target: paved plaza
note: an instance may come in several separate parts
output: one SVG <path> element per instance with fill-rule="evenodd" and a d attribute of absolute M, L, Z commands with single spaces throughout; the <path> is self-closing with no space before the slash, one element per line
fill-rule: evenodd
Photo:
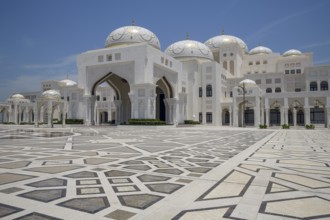
<path fill-rule="evenodd" d="M 198 126 L 194 127 L 155 127 L 125 126 L 73 127 L 48 129 L 23 126 L 1 126 L 0 134 L 0 219 L 113 219 L 117 220 L 156 219 L 194 220 L 233 219 L 330 219 L 330 131 L 325 129 L 321 130 L 281 130 Z"/>

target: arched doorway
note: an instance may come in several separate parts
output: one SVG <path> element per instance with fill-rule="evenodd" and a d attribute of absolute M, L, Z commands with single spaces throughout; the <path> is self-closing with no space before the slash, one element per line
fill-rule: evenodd
<path fill-rule="evenodd" d="M 273 109 L 271 109 L 270 112 L 270 126 L 276 125 L 274 126 L 279 126 L 281 122 L 280 110 L 277 108 Z"/>
<path fill-rule="evenodd" d="M 165 77 L 163 77 L 157 81 L 156 86 L 157 84 L 156 91 L 156 118 L 163 121 L 168 121 L 168 112 L 169 110 L 166 105 L 164 101 L 169 98 L 173 98 L 173 91 L 171 86 Z"/>
<path fill-rule="evenodd" d="M 303 110 L 299 109 L 301 110 L 298 110 L 297 115 L 297 125 L 299 125 L 304 126 L 305 122 L 304 124 L 304 114 Z"/>
<path fill-rule="evenodd" d="M 224 109 L 226 110 L 223 110 L 222 117 L 222 125 L 229 125 L 230 123 L 230 114 L 228 109 Z"/>
<path fill-rule="evenodd" d="M 245 125 L 250 126 L 254 126 L 254 110 L 250 108 L 246 108 L 248 109 L 245 109 L 245 113 L 244 115 L 245 121 Z"/>
<path fill-rule="evenodd" d="M 324 124 L 325 122 L 325 117 L 324 110 L 323 108 L 315 107 L 316 108 L 311 108 L 310 111 L 310 119 L 312 124 Z"/>
<path fill-rule="evenodd" d="M 115 116 L 111 120 L 118 124 L 127 124 L 129 119 L 131 118 L 131 104 L 129 96 L 130 86 L 126 79 L 119 76 L 114 73 L 110 72 L 95 83 L 92 89 L 91 93 L 94 98 L 91 107 L 91 124 L 95 124 L 96 116 L 102 116 L 98 114 L 95 110 L 95 102 L 98 101 L 106 102 L 110 105 L 112 102 L 115 107 Z M 96 99 L 97 96 L 96 91 L 100 85 L 105 83 L 109 85 L 113 89 L 114 93 L 114 97 L 109 98 L 99 97 L 97 101 Z M 106 116 L 103 113 L 102 117 L 103 117 L 101 121 L 104 121 Z M 108 120 L 108 112 L 107 114 L 106 123 Z M 111 115 L 112 117 L 112 112 Z"/>

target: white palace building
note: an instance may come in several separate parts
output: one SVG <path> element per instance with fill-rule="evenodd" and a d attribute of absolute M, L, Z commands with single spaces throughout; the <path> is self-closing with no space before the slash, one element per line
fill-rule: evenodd
<path fill-rule="evenodd" d="M 41 92 L 14 94 L 4 102 L 0 102 L 1 122 L 18 124 L 27 123 L 45 123 L 52 126 L 53 120 L 73 119 L 83 119 L 85 125 L 97 125 L 112 122 L 116 124 L 127 124 L 129 119 L 144 119 L 148 118 L 164 120 L 168 124 L 179 124 L 187 120 L 193 120 L 207 125 L 240 127 L 245 126 L 253 126 L 257 127 L 261 124 L 271 126 L 286 124 L 293 126 L 301 126 L 312 124 L 328 128 L 330 124 L 330 65 L 313 65 L 313 54 L 291 49 L 282 54 L 274 52 L 269 48 L 261 46 L 249 50 L 244 41 L 237 37 L 224 34 L 210 38 L 204 43 L 188 39 L 173 43 L 164 52 L 160 48 L 160 42 L 156 35 L 143 27 L 133 25 L 119 28 L 110 33 L 105 42 L 105 48 L 84 52 L 77 57 L 78 82 L 66 79 L 60 81 L 52 80 L 41 82 Z"/>

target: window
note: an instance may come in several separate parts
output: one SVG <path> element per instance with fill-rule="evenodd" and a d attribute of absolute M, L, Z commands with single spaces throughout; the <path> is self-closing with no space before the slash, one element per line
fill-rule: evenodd
<path fill-rule="evenodd" d="M 98 56 L 98 62 L 103 62 L 104 60 L 104 59 L 103 55 L 99 55 L 101 56 Z"/>
<path fill-rule="evenodd" d="M 268 62 L 269 61 L 265 60 L 264 59 L 263 64 L 267 64 Z"/>
<path fill-rule="evenodd" d="M 266 93 L 272 93 L 272 89 L 271 88 L 267 88 L 266 91 Z"/>
<path fill-rule="evenodd" d="M 227 62 L 225 61 L 223 61 L 223 68 L 227 70 Z"/>
<path fill-rule="evenodd" d="M 103 97 L 103 101 L 106 101 L 106 97 Z"/>
<path fill-rule="evenodd" d="M 295 92 L 301 92 L 301 88 L 297 88 L 296 87 Z"/>
<path fill-rule="evenodd" d="M 320 90 L 323 91 L 327 91 L 328 89 L 328 82 L 326 81 L 322 81 L 320 85 Z"/>
<path fill-rule="evenodd" d="M 291 69 L 290 72 L 291 74 L 295 74 L 295 69 Z"/>
<path fill-rule="evenodd" d="M 289 74 L 291 72 L 289 70 L 285 70 L 285 74 Z"/>
<path fill-rule="evenodd" d="M 68 95 L 67 97 L 67 101 L 70 101 L 70 97 Z"/>
<path fill-rule="evenodd" d="M 253 66 L 253 62 L 249 62 L 250 67 L 252 64 Z"/>
<path fill-rule="evenodd" d="M 247 74 L 251 74 L 252 73 L 248 71 Z"/>
<path fill-rule="evenodd" d="M 275 81 L 275 83 L 281 83 L 281 79 L 280 78 L 276 78 Z"/>
<path fill-rule="evenodd" d="M 291 63 L 290 66 L 291 67 L 295 67 L 295 63 Z"/>
<path fill-rule="evenodd" d="M 164 57 L 161 57 L 161 63 L 164 64 Z"/>
<path fill-rule="evenodd" d="M 212 97 L 212 86 L 211 85 L 207 85 L 206 88 L 206 97 Z"/>
<path fill-rule="evenodd" d="M 258 85 L 261 84 L 261 80 L 259 79 L 255 81 L 257 85 L 258 83 Z"/>
<path fill-rule="evenodd" d="M 165 64 L 167 67 L 168 63 L 168 59 L 165 59 Z"/>
<path fill-rule="evenodd" d="M 260 65 L 260 61 L 256 61 L 256 65 Z"/>
<path fill-rule="evenodd" d="M 285 68 L 288 68 L 289 66 L 289 64 L 285 64 Z"/>
<path fill-rule="evenodd" d="M 299 74 L 301 74 L 301 69 L 296 69 L 296 73 Z"/>
<path fill-rule="evenodd" d="M 233 56 L 235 54 L 231 53 L 230 52 L 230 56 Z"/>
<path fill-rule="evenodd" d="M 212 112 L 207 112 L 206 115 L 206 123 L 212 123 Z"/>
<path fill-rule="evenodd" d="M 230 93 L 230 97 L 233 97 L 233 94 L 231 90 Z"/>
<path fill-rule="evenodd" d="M 100 102 L 100 96 L 98 94 L 96 98 L 98 102 L 99 100 Z"/>
<path fill-rule="evenodd" d="M 317 91 L 317 83 L 315 82 L 311 82 L 310 85 L 310 91 Z"/>
<path fill-rule="evenodd" d="M 225 57 L 228 55 L 225 53 L 222 55 Z"/>
<path fill-rule="evenodd" d="M 199 87 L 199 97 L 202 97 L 202 87 Z"/>
<path fill-rule="evenodd" d="M 173 65 L 172 61 L 170 61 L 170 67 L 174 66 Z"/>
<path fill-rule="evenodd" d="M 112 56 L 113 55 L 109 54 L 107 56 L 107 61 L 112 61 Z"/>
<path fill-rule="evenodd" d="M 275 93 L 281 93 L 281 88 L 277 87 L 276 89 L 275 87 Z"/>
<path fill-rule="evenodd" d="M 121 54 L 119 53 L 115 53 L 115 60 L 120 60 L 121 58 Z"/>
<path fill-rule="evenodd" d="M 300 67 L 301 65 L 301 63 L 296 63 L 296 67 Z"/>
<path fill-rule="evenodd" d="M 203 113 L 199 112 L 199 122 L 202 123 L 202 114 Z"/>
<path fill-rule="evenodd" d="M 272 79 L 266 79 L 266 84 L 271 84 L 272 83 Z"/>

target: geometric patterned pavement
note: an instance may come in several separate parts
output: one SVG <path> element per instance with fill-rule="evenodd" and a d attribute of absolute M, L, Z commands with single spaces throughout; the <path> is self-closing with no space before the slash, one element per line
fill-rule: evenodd
<path fill-rule="evenodd" d="M 131 219 L 289 219 L 330 219 L 330 136 L 328 130 L 269 130 L 207 127 L 202 126 L 182 128 L 166 127 L 158 128 L 125 126 L 115 127 L 82 127 L 46 129 L 36 129 L 28 127 L 1 126 L 0 131 L 0 219 L 114 219 L 118 220 Z"/>

